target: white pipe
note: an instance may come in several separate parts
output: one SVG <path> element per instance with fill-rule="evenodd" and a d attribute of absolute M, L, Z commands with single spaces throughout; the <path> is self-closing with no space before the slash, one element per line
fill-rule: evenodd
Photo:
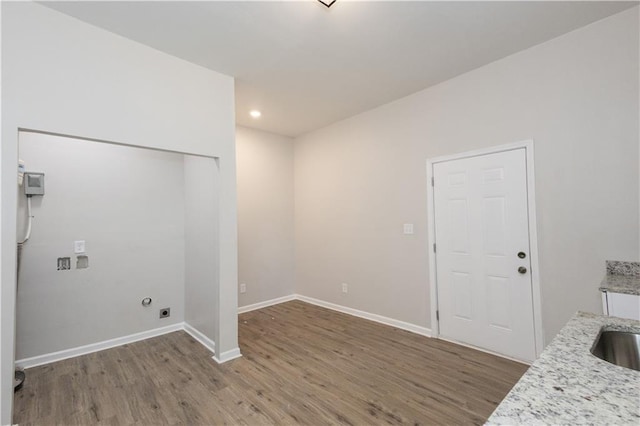
<path fill-rule="evenodd" d="M 32 196 L 28 196 L 27 199 L 27 205 L 28 221 L 26 234 L 24 238 L 19 244 L 23 244 L 27 242 L 29 240 L 31 233 L 32 225 L 32 221 L 31 200 Z"/>

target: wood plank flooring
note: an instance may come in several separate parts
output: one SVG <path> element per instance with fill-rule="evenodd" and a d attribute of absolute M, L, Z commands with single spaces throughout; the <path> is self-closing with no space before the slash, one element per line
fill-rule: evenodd
<path fill-rule="evenodd" d="M 27 370 L 27 377 L 23 388 L 15 394 L 14 422 L 23 425 L 56 425 L 125 424 L 148 425 L 173 424 L 201 425 L 324 424 L 362 425 L 383 424 L 482 424 L 526 369 L 525 365 L 443 341 L 432 339 L 297 301 L 293 301 L 239 315 L 239 340 L 243 357 L 222 365 L 215 364 L 207 350 L 183 331 Z"/>

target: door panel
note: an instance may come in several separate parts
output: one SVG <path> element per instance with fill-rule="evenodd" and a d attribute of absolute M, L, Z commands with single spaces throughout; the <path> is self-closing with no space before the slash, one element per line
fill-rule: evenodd
<path fill-rule="evenodd" d="M 463 255 L 468 254 L 469 250 L 468 218 L 467 203 L 466 198 L 461 200 L 449 200 L 449 216 L 451 232 L 451 249 L 454 253 Z"/>
<path fill-rule="evenodd" d="M 504 197 L 490 197 L 484 199 L 482 208 L 483 228 L 484 245 L 487 256 L 495 256 L 504 257 L 506 253 L 505 241 L 506 215 L 505 209 L 506 205 Z"/>
<path fill-rule="evenodd" d="M 535 357 L 533 307 L 529 255 L 529 240 L 525 149 L 525 148 L 437 163 L 433 164 L 436 256 L 436 272 L 440 336 L 531 362 Z M 517 255 L 521 251 L 528 255 L 521 260 Z M 518 267 L 526 267 L 526 273 L 518 273 Z"/>
<path fill-rule="evenodd" d="M 457 318 L 469 320 L 472 318 L 471 282 L 469 273 L 452 271 L 451 277 L 453 289 L 455 293 L 455 312 L 454 314 Z"/>
<path fill-rule="evenodd" d="M 489 325 L 507 330 L 511 330 L 512 318 L 511 320 L 510 301 L 510 290 L 508 278 L 495 276 L 489 276 L 487 279 L 487 293 L 489 320 Z"/>

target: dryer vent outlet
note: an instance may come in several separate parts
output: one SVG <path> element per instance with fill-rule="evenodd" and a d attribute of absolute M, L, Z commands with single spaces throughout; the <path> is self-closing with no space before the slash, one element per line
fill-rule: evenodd
<path fill-rule="evenodd" d="M 159 318 L 165 318 L 170 317 L 170 308 L 161 308 L 159 312 Z"/>

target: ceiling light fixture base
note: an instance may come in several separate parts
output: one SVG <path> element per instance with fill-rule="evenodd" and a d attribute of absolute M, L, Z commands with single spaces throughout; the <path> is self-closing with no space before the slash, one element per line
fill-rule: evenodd
<path fill-rule="evenodd" d="M 319 2 L 328 8 L 329 8 L 337 1 L 335 0 L 318 0 Z"/>

